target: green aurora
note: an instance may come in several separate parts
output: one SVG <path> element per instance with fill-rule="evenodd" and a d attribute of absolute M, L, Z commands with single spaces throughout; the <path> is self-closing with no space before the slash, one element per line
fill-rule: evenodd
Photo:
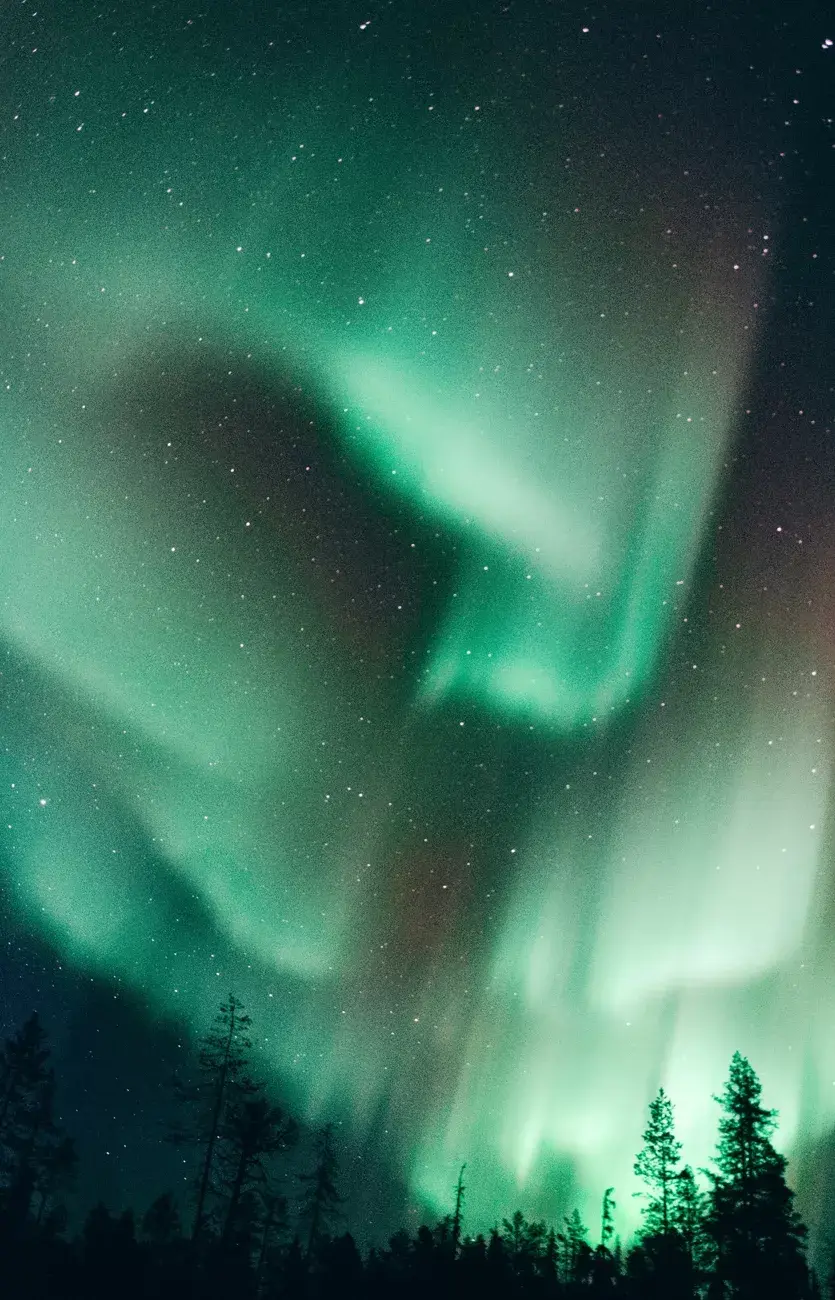
<path fill-rule="evenodd" d="M 504 38 L 452 27 L 439 46 L 418 21 L 392 32 L 339 5 L 326 32 L 274 17 L 242 37 L 215 16 L 162 20 L 18 16 L 20 49 L 39 28 L 43 56 L 12 60 L 14 113 L 4 127 L 0 533 L 3 555 L 5 861 L 17 909 L 71 961 L 141 992 L 153 1016 L 204 1028 L 220 995 L 233 986 L 263 1031 L 263 1060 L 309 1122 L 335 1117 L 397 1170 L 415 1200 L 443 1212 L 460 1162 L 468 1161 L 472 1220 L 487 1223 L 514 1206 L 550 1216 L 577 1200 L 592 1223 L 604 1186 L 616 1184 L 626 1228 L 637 1134 L 624 1129 L 662 1082 L 673 1097 L 689 1160 L 704 1164 L 715 1136 L 710 1100 L 736 1047 L 751 1055 L 780 1114 L 783 1143 L 823 1135 L 835 1116 L 835 1047 L 808 966 L 827 817 L 831 706 L 814 636 L 797 645 L 705 571 L 753 357 L 774 208 L 753 125 L 734 134 L 721 109 L 691 100 L 692 129 L 643 145 L 677 91 L 651 63 L 628 115 L 617 112 L 627 72 L 594 78 L 582 41 L 605 39 L 565 18 L 553 27 L 557 69 L 535 68 L 530 95 L 500 90 Z"/>

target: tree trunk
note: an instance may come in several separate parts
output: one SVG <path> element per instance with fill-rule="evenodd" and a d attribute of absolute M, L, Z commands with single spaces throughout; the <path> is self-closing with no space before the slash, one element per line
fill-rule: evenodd
<path fill-rule="evenodd" d="M 219 1078 L 212 1115 L 211 1128 L 202 1170 L 191 1240 L 196 1242 L 202 1230 L 203 1224 L 205 1203 L 208 1192 L 211 1170 L 218 1133 L 219 1122 L 226 1089 L 226 1081 L 235 1021 L 235 1007 L 233 1004 L 230 1008 L 230 1020 L 223 1062 Z"/>
<path fill-rule="evenodd" d="M 235 1175 L 221 1237 L 224 1242 L 228 1241 L 231 1234 L 235 1215 L 239 1205 L 245 1178 L 248 1171 L 249 1156 L 246 1150 L 242 1149 Z"/>

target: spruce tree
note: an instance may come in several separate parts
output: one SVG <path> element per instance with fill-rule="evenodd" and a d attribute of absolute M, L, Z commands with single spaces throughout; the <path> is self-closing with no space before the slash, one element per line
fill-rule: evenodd
<path fill-rule="evenodd" d="M 808 1274 L 804 1256 L 805 1230 L 794 1208 L 792 1192 L 785 1181 L 786 1160 L 770 1142 L 777 1122 L 776 1111 L 762 1107 L 760 1081 L 747 1059 L 738 1052 L 732 1058 L 729 1077 L 722 1095 L 717 1098 L 722 1110 L 707 1224 L 714 1255 L 714 1291 L 737 1300 L 798 1300 L 808 1294 Z"/>
<path fill-rule="evenodd" d="M 64 1135 L 54 1116 L 55 1078 L 50 1065 L 50 1050 L 37 1013 L 33 1013 L 14 1037 L 6 1041 L 0 1060 L 0 1183 L 3 1188 L 3 1204 L 6 1229 L 14 1235 L 21 1235 L 30 1219 L 36 1193 L 41 1193 L 35 1216 L 37 1223 L 42 1223 L 50 1196 L 69 1184 L 74 1170 L 75 1156 L 73 1145 Z"/>
<path fill-rule="evenodd" d="M 698 1224 L 694 1220 L 699 1208 L 698 1193 L 691 1171 L 680 1167 L 682 1145 L 675 1135 L 673 1103 L 662 1088 L 649 1106 L 649 1123 L 643 1135 L 644 1145 L 634 1163 L 634 1173 L 644 1181 L 647 1188 L 643 1210 L 644 1223 L 639 1242 L 632 1253 L 630 1267 L 633 1273 L 643 1275 L 643 1293 L 659 1300 L 690 1300 L 696 1284 L 695 1264 L 695 1242 Z"/>
<path fill-rule="evenodd" d="M 585 1284 L 589 1278 L 593 1257 L 593 1253 L 588 1242 L 588 1230 L 582 1219 L 579 1211 L 575 1208 L 570 1215 L 563 1217 L 563 1231 L 556 1237 L 562 1248 L 562 1257 L 561 1266 L 562 1280 L 566 1283 L 577 1286 Z"/>
<path fill-rule="evenodd" d="M 600 1241 L 594 1252 L 592 1280 L 592 1289 L 593 1293 L 602 1292 L 608 1294 L 616 1284 L 617 1270 L 611 1247 L 615 1234 L 614 1219 L 614 1210 L 616 1206 L 613 1187 L 607 1187 L 604 1192 L 601 1209 L 601 1222 Z"/>
<path fill-rule="evenodd" d="M 609 1186 L 604 1192 L 601 1211 L 601 1226 L 600 1247 L 608 1249 L 609 1244 L 614 1235 L 614 1217 L 613 1212 L 616 1207 L 616 1203 L 613 1196 L 614 1188 Z"/>
<path fill-rule="evenodd" d="M 649 1105 L 649 1123 L 643 1135 L 644 1146 L 635 1160 L 634 1172 L 647 1186 L 646 1202 L 642 1210 L 646 1234 L 660 1234 L 667 1236 L 673 1230 L 676 1181 L 678 1176 L 682 1145 L 675 1137 L 673 1105 L 664 1090 L 660 1088 L 658 1094 Z"/>
<path fill-rule="evenodd" d="M 181 1105 L 181 1118 L 169 1134 L 169 1140 L 178 1145 L 194 1145 L 201 1154 L 195 1177 L 195 1209 L 190 1238 L 195 1244 L 206 1231 L 210 1195 L 214 1187 L 226 1114 L 234 1089 L 245 1092 L 250 1086 L 247 1080 L 251 1042 L 248 1036 L 252 1021 L 232 994 L 226 1002 L 221 1004 L 212 1026 L 200 1041 L 197 1066 L 197 1079 L 187 1083 L 178 1077 L 174 1079 L 175 1094 Z"/>
<path fill-rule="evenodd" d="M 297 1132 L 296 1125 L 281 1108 L 273 1105 L 263 1096 L 260 1088 L 251 1084 L 241 1096 L 237 1096 L 237 1086 L 233 1088 L 222 1132 L 222 1142 L 219 1152 L 216 1191 L 225 1201 L 220 1239 L 228 1243 L 233 1241 L 239 1227 L 245 1220 L 254 1228 L 251 1214 L 241 1214 L 245 1203 L 263 1208 L 262 1193 L 269 1193 L 270 1162 L 273 1157 L 288 1150 L 296 1140 Z"/>
<path fill-rule="evenodd" d="M 527 1224 L 522 1210 L 517 1210 L 510 1219 L 504 1218 L 502 1222 L 502 1235 L 508 1256 L 515 1261 L 523 1252 L 526 1244 Z"/>
<path fill-rule="evenodd" d="M 268 1189 L 262 1192 L 261 1197 L 262 1213 L 258 1245 L 255 1260 L 255 1289 L 258 1294 L 262 1289 L 272 1258 L 276 1255 L 280 1241 L 286 1229 L 287 1199 Z"/>
<path fill-rule="evenodd" d="M 308 1187 L 304 1197 L 301 1216 L 308 1226 L 305 1260 L 309 1264 L 315 1252 L 326 1237 L 338 1213 L 343 1198 L 339 1194 L 336 1187 L 339 1165 L 334 1146 L 333 1124 L 327 1124 L 318 1134 L 314 1142 L 315 1164 L 311 1173 L 299 1175 L 300 1181 Z"/>
<path fill-rule="evenodd" d="M 704 1193 L 699 1189 L 692 1168 L 688 1164 L 679 1171 L 676 1184 L 673 1217 L 674 1226 L 680 1237 L 689 1266 L 694 1276 L 698 1274 L 704 1263 L 706 1246 L 704 1222 L 705 1216 L 705 1202 Z"/>
<path fill-rule="evenodd" d="M 532 1277 L 541 1267 L 547 1243 L 547 1229 L 545 1223 L 528 1221 L 521 1210 L 517 1210 L 510 1219 L 503 1219 L 503 1238 L 507 1257 L 517 1278 L 524 1279 Z"/>
<path fill-rule="evenodd" d="M 142 1219 L 141 1226 L 144 1237 L 155 1245 L 167 1245 L 178 1237 L 181 1231 L 181 1222 L 175 1200 L 170 1192 L 166 1192 L 156 1198 L 145 1213 Z"/>
<path fill-rule="evenodd" d="M 451 1223 L 453 1251 L 457 1255 L 461 1237 L 463 1202 L 466 1189 L 463 1181 L 463 1177 L 466 1167 L 466 1163 L 461 1166 L 455 1189 L 454 1210 Z"/>
<path fill-rule="evenodd" d="M 38 1199 L 35 1221 L 38 1226 L 54 1223 L 56 1214 L 60 1217 L 61 1210 L 59 1198 L 61 1194 L 70 1191 L 75 1185 L 78 1162 L 78 1156 L 74 1139 L 62 1135 L 58 1127 L 54 1125 L 48 1141 L 44 1143 L 39 1155 L 35 1192 Z"/>
<path fill-rule="evenodd" d="M 0 1059 L 0 1141 L 6 1133 L 10 1115 L 18 1107 L 26 1105 L 33 1094 L 48 1078 L 50 1051 L 46 1043 L 46 1037 L 37 1012 L 33 1012 L 15 1036 L 6 1040 Z"/>

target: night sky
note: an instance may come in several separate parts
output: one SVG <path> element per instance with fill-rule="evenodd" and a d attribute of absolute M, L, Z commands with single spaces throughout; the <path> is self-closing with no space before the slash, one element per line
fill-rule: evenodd
<path fill-rule="evenodd" d="M 485 1226 L 516 1208 L 552 1219 L 577 1204 L 593 1224 L 604 1188 L 617 1188 L 619 1232 L 635 1224 L 633 1165 L 648 1101 L 662 1084 L 672 1096 L 687 1160 L 704 1166 L 714 1145 L 719 1091 L 735 1048 L 759 1071 L 809 1221 L 822 1207 L 835 1105 L 835 875 L 833 868 L 835 568 L 832 221 L 835 24 L 812 5 L 513 3 L 509 0 L 286 4 L 28 0 L 0 15 L 0 666 L 1 1031 L 8 1033 L 37 1006 L 56 1046 L 63 1120 L 82 1150 L 82 1194 L 140 1208 L 184 1175 L 161 1136 L 167 1078 L 232 989 L 253 1017 L 260 1068 L 306 1126 L 337 1122 L 350 1223 L 361 1236 L 448 1211 L 460 1163 L 468 1161 L 468 1227 Z"/>

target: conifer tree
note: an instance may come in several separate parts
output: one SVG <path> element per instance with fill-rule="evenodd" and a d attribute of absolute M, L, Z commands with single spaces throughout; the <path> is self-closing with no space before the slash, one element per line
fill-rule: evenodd
<path fill-rule="evenodd" d="M 504 1240 L 496 1225 L 490 1231 L 485 1253 L 485 1294 L 493 1300 L 507 1295 L 509 1287 L 509 1263 Z"/>
<path fill-rule="evenodd" d="M 129 1209 L 117 1217 L 112 1215 L 100 1201 L 89 1212 L 83 1226 L 79 1243 L 84 1263 L 87 1293 L 97 1297 L 112 1296 L 114 1289 L 114 1279 L 119 1278 L 123 1284 L 122 1293 L 135 1294 L 138 1254 L 133 1216 Z"/>
<path fill-rule="evenodd" d="M 583 1222 L 579 1211 L 575 1208 L 570 1215 L 565 1217 L 563 1223 L 563 1232 L 556 1237 L 562 1247 L 562 1277 L 565 1282 L 575 1285 L 582 1285 L 589 1275 L 593 1254 L 588 1242 L 588 1230 Z"/>
<path fill-rule="evenodd" d="M 272 1105 L 261 1093 L 261 1089 L 251 1084 L 239 1098 L 236 1085 L 232 1091 L 222 1132 L 222 1142 L 219 1152 L 216 1189 L 226 1200 L 221 1233 L 222 1240 L 229 1243 L 234 1237 L 244 1201 L 257 1192 L 259 1205 L 262 1192 L 268 1191 L 270 1158 L 289 1149 L 297 1139 L 296 1125 L 280 1107 Z"/>
<path fill-rule="evenodd" d="M 695 1265 L 699 1204 L 698 1192 L 690 1170 L 681 1170 L 680 1163 L 682 1146 L 675 1134 L 673 1105 L 662 1087 L 649 1105 L 649 1124 L 643 1134 L 644 1144 L 634 1163 L 634 1171 L 647 1186 L 642 1213 L 644 1222 L 639 1242 L 630 1254 L 630 1269 L 633 1275 L 642 1277 L 641 1288 L 644 1295 L 662 1300 L 690 1300 L 696 1285 Z"/>
<path fill-rule="evenodd" d="M 54 1116 L 55 1076 L 49 1064 L 50 1050 L 37 1013 L 33 1013 L 14 1037 L 7 1040 L 0 1058 L 0 1176 L 4 1190 L 3 1201 L 7 1228 L 14 1234 L 21 1233 L 29 1219 L 36 1193 L 41 1192 L 37 1221 L 41 1223 L 51 1193 L 70 1182 L 75 1162 L 74 1147 L 64 1135 Z"/>
<path fill-rule="evenodd" d="M 509 1256 L 514 1259 L 524 1251 L 527 1224 L 524 1215 L 521 1210 L 516 1210 L 510 1219 L 504 1218 L 502 1222 L 502 1237 Z"/>
<path fill-rule="evenodd" d="M 646 1233 L 668 1235 L 674 1227 L 675 1194 L 682 1144 L 675 1138 L 673 1105 L 664 1090 L 660 1088 L 657 1095 L 649 1105 L 649 1123 L 643 1135 L 644 1146 L 635 1160 L 634 1172 L 648 1187 L 647 1200 L 642 1210 Z"/>
<path fill-rule="evenodd" d="M 541 1272 L 544 1279 L 550 1284 L 556 1283 L 558 1276 L 558 1268 L 559 1252 L 556 1232 L 552 1226 L 546 1234 L 542 1256 Z"/>
<path fill-rule="evenodd" d="M 463 1177 L 466 1167 L 466 1163 L 461 1166 L 455 1190 L 454 1210 L 452 1218 L 452 1241 L 454 1254 L 458 1251 L 461 1235 L 463 1202 L 464 1194 L 466 1189 L 463 1183 Z"/>
<path fill-rule="evenodd" d="M 616 1207 L 616 1203 L 613 1196 L 614 1188 L 609 1186 L 604 1193 L 601 1211 L 601 1232 L 600 1243 L 601 1247 L 608 1249 L 609 1243 L 614 1235 L 614 1219 L 613 1212 Z"/>
<path fill-rule="evenodd" d="M 347 1232 L 327 1242 L 323 1249 L 320 1262 L 319 1295 L 329 1297 L 333 1300 L 343 1297 L 349 1300 L 362 1296 L 363 1290 L 364 1270 L 361 1255 L 351 1234 Z"/>
<path fill-rule="evenodd" d="M 613 1187 L 607 1187 L 604 1192 L 601 1209 L 601 1220 L 600 1241 L 593 1253 L 592 1288 L 595 1293 L 602 1292 L 608 1295 L 616 1283 L 617 1271 L 616 1263 L 610 1244 L 613 1240 L 615 1231 L 614 1224 L 614 1210 L 616 1206 Z"/>
<path fill-rule="evenodd" d="M 248 1091 L 247 1074 L 251 1042 L 248 1036 L 252 1021 L 231 993 L 228 1000 L 220 1006 L 212 1026 L 199 1043 L 197 1081 L 186 1083 L 175 1077 L 173 1090 L 182 1107 L 181 1119 L 168 1137 L 176 1145 L 194 1145 L 201 1153 L 195 1181 L 195 1210 L 191 1233 L 191 1242 L 196 1243 L 205 1231 L 209 1199 L 217 1169 L 224 1119 L 234 1089 Z"/>
<path fill-rule="evenodd" d="M 312 1172 L 298 1176 L 308 1189 L 303 1201 L 301 1218 L 308 1224 L 308 1231 L 305 1260 L 309 1264 L 316 1250 L 332 1226 L 343 1200 L 336 1188 L 339 1164 L 334 1147 L 333 1124 L 326 1124 L 316 1137 L 314 1146 L 315 1164 Z"/>
<path fill-rule="evenodd" d="M 144 1236 L 155 1245 L 167 1245 L 181 1234 L 181 1222 L 177 1207 L 171 1192 L 166 1192 L 157 1197 L 144 1214 L 141 1225 Z"/>
<path fill-rule="evenodd" d="M 785 1180 L 786 1159 L 776 1151 L 770 1139 L 776 1127 L 776 1111 L 762 1107 L 760 1081 L 746 1058 L 736 1051 L 732 1059 L 728 1081 L 718 1101 L 722 1110 L 709 1209 L 706 1225 L 713 1244 L 715 1281 L 722 1293 L 736 1300 L 762 1300 L 773 1296 L 785 1300 L 798 1300 L 808 1294 L 808 1275 L 804 1255 L 805 1231 L 794 1208 L 793 1195 Z"/>
<path fill-rule="evenodd" d="M 5 1133 L 10 1114 L 16 1107 L 27 1104 L 30 1097 L 47 1079 L 50 1051 L 46 1043 L 46 1034 L 41 1025 L 38 1013 L 33 1012 L 15 1036 L 6 1040 L 0 1059 L 0 1141 Z"/>
<path fill-rule="evenodd" d="M 286 1198 L 276 1194 L 267 1187 L 261 1194 L 262 1214 L 259 1239 L 255 1264 L 255 1288 L 257 1294 L 262 1289 L 271 1258 L 277 1250 L 278 1244 L 285 1229 L 287 1206 Z"/>
<path fill-rule="evenodd" d="M 50 1069 L 42 1083 L 8 1111 L 4 1141 L 8 1162 L 8 1186 L 6 1207 L 10 1228 L 18 1234 L 27 1221 L 40 1174 L 43 1170 L 43 1162 L 57 1137 L 57 1129 L 53 1119 L 54 1093 L 54 1075 Z"/>
<path fill-rule="evenodd" d="M 308 1286 L 307 1265 L 304 1253 L 297 1235 L 291 1243 L 284 1258 L 278 1293 L 282 1300 L 302 1300 L 307 1296 Z"/>
<path fill-rule="evenodd" d="M 63 1135 L 55 1125 L 55 1131 L 50 1133 L 50 1141 L 45 1143 L 40 1153 L 35 1190 L 37 1202 L 36 1224 L 41 1225 L 47 1222 L 53 1222 L 60 1194 L 71 1190 L 75 1184 L 78 1161 L 78 1156 L 74 1139 Z"/>
<path fill-rule="evenodd" d="M 538 1267 L 542 1259 L 547 1240 L 547 1230 L 544 1223 L 527 1221 L 521 1210 L 517 1210 L 510 1219 L 503 1219 L 503 1238 L 508 1258 L 517 1277 L 522 1278 L 530 1277 Z"/>
<path fill-rule="evenodd" d="M 704 1262 L 706 1248 L 704 1226 L 705 1210 L 704 1195 L 699 1189 L 692 1169 L 687 1165 L 680 1170 L 676 1182 L 673 1217 L 674 1226 L 681 1240 L 689 1266 L 695 1277 Z"/>

